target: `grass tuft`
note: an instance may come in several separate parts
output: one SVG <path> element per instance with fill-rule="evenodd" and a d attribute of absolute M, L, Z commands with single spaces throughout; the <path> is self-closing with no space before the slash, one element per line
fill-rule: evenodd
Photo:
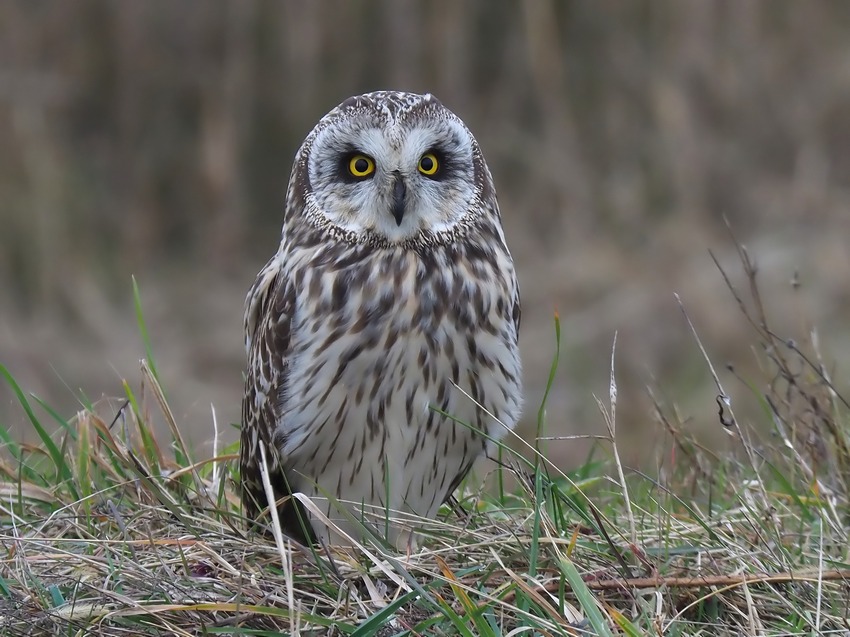
<path fill-rule="evenodd" d="M 538 412 L 538 440 L 518 445 L 526 456 L 501 447 L 494 494 L 468 480 L 456 506 L 445 508 L 437 520 L 405 519 L 420 535 L 420 550 L 402 556 L 370 533 L 386 523 L 377 513 L 362 527 L 367 540 L 351 549 L 302 548 L 276 532 L 273 540 L 249 533 L 239 511 L 235 447 L 197 461 L 183 438 L 152 364 L 143 361 L 138 393 L 125 383 L 123 398 L 92 404 L 65 420 L 40 400 L 26 396 L 7 369 L 0 365 L 0 375 L 11 388 L 38 437 L 36 446 L 17 442 L 0 427 L 0 635 L 68 634 L 133 635 L 458 635 L 462 636 L 565 635 L 847 635 L 850 603 L 850 489 L 849 407 L 823 358 L 815 331 L 799 340 L 775 334 L 759 297 L 755 265 L 740 247 L 747 296 L 720 270 L 752 336 L 764 377 L 748 380 L 726 371 L 762 408 L 762 422 L 739 423 L 693 320 L 681 306 L 695 340 L 717 382 L 718 423 L 729 433 L 729 448 L 721 454 L 702 447 L 658 388 L 649 389 L 663 460 L 653 476 L 624 465 L 617 448 L 614 352 L 608 406 L 598 401 L 606 434 L 583 465 L 568 472 L 548 461 L 540 441 L 558 445 L 559 438 L 544 438 L 545 403 Z M 155 434 L 154 420 L 167 423 L 166 436 Z M 546 394 L 552 389 L 557 365 L 557 349 Z M 149 361 L 150 347 L 134 286 Z"/>

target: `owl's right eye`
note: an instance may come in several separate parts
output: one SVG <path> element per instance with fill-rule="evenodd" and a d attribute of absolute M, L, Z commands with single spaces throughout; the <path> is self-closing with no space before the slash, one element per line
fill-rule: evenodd
<path fill-rule="evenodd" d="M 351 176 L 358 178 L 365 178 L 371 175 L 375 172 L 375 163 L 373 159 L 363 154 L 354 154 L 349 158 L 348 165 L 348 170 Z"/>

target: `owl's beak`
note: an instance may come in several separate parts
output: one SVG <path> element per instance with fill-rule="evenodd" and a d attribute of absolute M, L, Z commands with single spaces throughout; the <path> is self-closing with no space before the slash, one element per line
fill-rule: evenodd
<path fill-rule="evenodd" d="M 392 195 L 392 203 L 391 212 L 398 226 L 401 225 L 405 212 L 406 186 L 404 179 L 399 173 L 394 174 L 394 181 Z"/>

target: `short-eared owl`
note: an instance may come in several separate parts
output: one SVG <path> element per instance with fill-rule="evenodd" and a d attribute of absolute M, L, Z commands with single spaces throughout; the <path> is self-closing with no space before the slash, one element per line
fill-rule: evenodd
<path fill-rule="evenodd" d="M 318 536 L 329 543 L 347 543 L 333 528 L 307 515 L 289 493 L 305 493 L 340 529 L 357 537 L 364 527 L 352 521 L 371 508 L 432 518 L 465 476 L 475 460 L 516 424 L 521 409 L 520 362 L 517 344 L 520 310 L 517 280 L 505 239 L 492 178 L 476 141 L 463 122 L 431 95 L 376 91 L 347 99 L 319 121 L 297 152 L 288 187 L 280 248 L 259 274 L 246 300 L 245 326 L 248 361 L 241 440 L 242 496 L 246 515 L 255 520 L 268 503 L 261 479 L 259 445 L 264 445 L 283 529 L 300 540 Z M 410 534 L 400 526 L 375 524 L 371 526 L 389 530 L 388 540 L 401 549 Z"/>

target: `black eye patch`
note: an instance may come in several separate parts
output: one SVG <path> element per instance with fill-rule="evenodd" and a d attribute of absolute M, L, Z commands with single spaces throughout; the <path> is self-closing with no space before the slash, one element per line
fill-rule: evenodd
<path fill-rule="evenodd" d="M 349 183 L 356 183 L 370 177 L 374 174 L 376 164 L 373 158 L 365 153 L 354 148 L 350 148 L 340 154 L 337 164 L 337 173 L 340 180 Z"/>
<path fill-rule="evenodd" d="M 435 147 L 423 153 L 419 160 L 418 169 L 421 174 L 434 181 L 442 181 L 453 176 L 456 172 L 456 166 L 452 156 L 443 151 L 441 148 Z"/>

